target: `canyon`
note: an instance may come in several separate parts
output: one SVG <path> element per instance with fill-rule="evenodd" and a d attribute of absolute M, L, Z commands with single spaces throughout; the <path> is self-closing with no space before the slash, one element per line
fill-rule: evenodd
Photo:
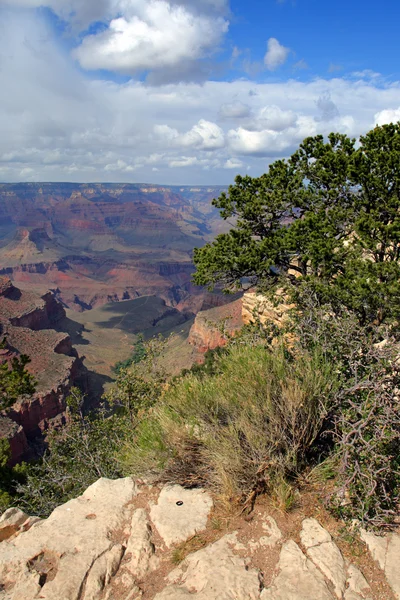
<path fill-rule="evenodd" d="M 25 354 L 31 358 L 28 368 L 38 382 L 35 397 L 22 399 L 0 419 L 0 437 L 10 440 L 12 465 L 31 456 L 33 444 L 50 428 L 65 422 L 65 400 L 72 385 L 79 385 L 87 395 L 88 405 L 96 404 L 105 388 L 115 377 L 113 366 L 131 356 L 140 333 L 147 339 L 158 334 L 174 338 L 167 342 L 163 368 L 173 375 L 203 359 L 204 352 L 222 345 L 242 325 L 240 301 L 194 286 L 191 281 L 193 272 L 192 252 L 229 226 L 220 218 L 211 201 L 224 190 L 219 187 L 182 187 L 145 184 L 100 184 L 23 183 L 0 185 L 0 334 L 7 337 L 7 347 L 1 351 L 0 362 L 11 361 L 14 356 Z"/>
<path fill-rule="evenodd" d="M 221 230 L 224 225 L 210 201 L 224 190 L 218 187 L 168 187 L 140 184 L 103 184 L 26 183 L 22 184 L 0 184 L 0 274 L 7 276 L 21 287 L 42 293 L 49 289 L 67 307 L 78 312 L 109 303 L 151 294 L 162 298 L 171 306 L 188 307 L 197 310 L 201 308 L 203 292 L 191 284 L 193 248 L 201 246 Z"/>

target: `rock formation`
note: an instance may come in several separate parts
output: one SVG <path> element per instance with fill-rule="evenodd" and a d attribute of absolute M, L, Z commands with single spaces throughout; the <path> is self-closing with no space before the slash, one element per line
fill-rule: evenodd
<path fill-rule="evenodd" d="M 45 183 L 41 184 L 0 184 L 0 275 L 7 275 L 16 283 L 41 293 L 50 288 L 67 307 L 80 310 L 99 306 L 108 302 L 148 295 L 157 295 L 173 306 L 182 302 L 190 302 L 190 296 L 201 296 L 202 291 L 190 285 L 192 271 L 192 248 L 201 246 L 214 235 L 219 211 L 212 206 L 211 200 L 222 192 L 222 188 L 199 188 L 120 184 L 79 184 Z"/>
<path fill-rule="evenodd" d="M 400 558 L 400 535 L 378 538 L 372 534 L 362 534 L 373 555 L 344 554 L 337 539 L 313 517 L 291 517 L 277 513 L 273 518 L 266 506 L 256 506 L 250 519 L 232 515 L 219 526 L 213 497 L 203 489 L 186 490 L 177 485 L 164 487 L 152 486 L 128 478 L 114 481 L 101 479 L 87 489 L 83 495 L 59 507 L 45 520 L 35 519 L 16 509 L 8 509 L 0 519 L 0 600 L 329 600 L 393 600 L 400 598 L 398 562 Z"/>
<path fill-rule="evenodd" d="M 84 382 L 84 369 L 76 351 L 72 346 L 69 336 L 58 329 L 66 314 L 63 308 L 49 292 L 42 296 L 16 288 L 6 277 L 0 277 L 0 337 L 6 339 L 6 345 L 0 352 L 0 363 L 10 362 L 13 357 L 25 354 L 32 359 L 27 368 L 34 376 L 37 383 L 36 393 L 32 397 L 22 398 L 1 416 L 0 425 L 0 435 L 10 440 L 13 465 L 29 453 L 29 443 L 52 425 L 57 420 L 62 420 L 66 408 L 65 400 L 72 385 L 79 381 Z"/>
<path fill-rule="evenodd" d="M 248 292 L 243 295 L 242 304 L 242 316 L 244 324 L 254 323 L 258 322 L 263 326 L 267 324 L 281 327 L 284 323 L 288 316 L 288 312 L 294 306 L 288 303 L 282 291 L 277 290 L 275 298 L 275 302 L 273 302 L 263 295 L 256 292 Z"/>
<path fill-rule="evenodd" d="M 196 350 L 202 354 L 210 350 L 226 345 L 227 341 L 243 326 L 242 311 L 242 299 L 238 299 L 233 302 L 224 305 L 199 312 L 190 331 L 188 341 Z"/>

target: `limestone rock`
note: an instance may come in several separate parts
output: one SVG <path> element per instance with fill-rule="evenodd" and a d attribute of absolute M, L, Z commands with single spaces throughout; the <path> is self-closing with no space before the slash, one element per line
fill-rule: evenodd
<path fill-rule="evenodd" d="M 155 596 L 154 600 L 259 600 L 260 585 L 258 572 L 254 569 L 248 569 L 245 560 L 234 554 L 233 549 L 236 543 L 236 533 L 225 536 L 220 540 L 211 545 L 188 556 L 182 564 L 182 566 L 171 573 L 168 579 L 174 583 Z"/>
<path fill-rule="evenodd" d="M 302 552 L 299 547 L 294 541 L 291 540 L 284 544 L 282 548 L 278 565 L 279 572 L 270 587 L 262 591 L 260 598 L 263 600 L 333 600 L 333 597 L 329 590 L 322 574 L 316 567 Z"/>
<path fill-rule="evenodd" d="M 265 547 L 269 547 L 271 548 L 275 546 L 282 538 L 282 534 L 277 525 L 276 521 L 272 517 L 268 516 L 264 522 L 262 526 L 267 535 L 260 538 L 260 545 Z"/>
<path fill-rule="evenodd" d="M 384 570 L 385 576 L 397 599 L 400 599 L 400 535 L 393 533 L 383 537 L 380 537 L 372 533 L 362 530 L 361 537 L 368 547 L 373 557 L 378 563 L 381 569 Z"/>
<path fill-rule="evenodd" d="M 377 561 L 381 569 L 384 570 L 386 563 L 386 556 L 388 548 L 389 541 L 389 537 L 381 537 L 369 532 L 365 530 L 361 530 L 360 534 L 362 539 L 366 544 L 373 558 L 373 559 Z"/>
<path fill-rule="evenodd" d="M 146 510 L 142 509 L 138 509 L 133 512 L 131 527 L 131 531 L 126 550 L 126 555 L 129 560 L 124 567 L 132 574 L 135 579 L 142 580 L 148 571 L 157 567 L 158 561 L 155 556 L 155 547 L 151 540 L 151 528 L 147 518 Z"/>
<path fill-rule="evenodd" d="M 0 518 L 0 542 L 8 539 L 16 533 L 23 524 L 29 517 L 22 511 L 16 508 L 10 508 L 3 513 Z"/>
<path fill-rule="evenodd" d="M 244 294 L 242 301 L 242 317 L 245 324 L 257 322 L 258 321 L 261 325 L 265 325 L 271 323 L 281 328 L 287 320 L 289 311 L 295 306 L 287 303 L 283 290 L 277 290 L 276 295 L 280 301 L 277 305 L 273 303 L 264 295 L 253 292 L 248 292 Z"/>
<path fill-rule="evenodd" d="M 208 517 L 213 506 L 213 502 L 210 495 L 203 490 L 199 489 L 187 490 L 178 485 L 169 485 L 164 487 L 159 496 L 157 504 L 152 506 L 150 513 L 151 519 L 168 548 L 177 543 L 183 542 L 198 532 L 204 530 L 206 526 Z"/>
<path fill-rule="evenodd" d="M 333 583 L 336 595 L 340 600 L 343 596 L 346 583 L 346 569 L 343 557 L 339 549 L 332 539 L 329 533 L 314 519 L 304 519 L 302 526 L 302 530 L 300 534 L 301 541 L 306 550 L 309 557 L 327 578 Z"/>
<path fill-rule="evenodd" d="M 117 544 L 109 551 L 99 557 L 90 570 L 86 583 L 84 596 L 85 600 L 100 600 L 103 590 L 109 583 L 111 579 L 117 572 L 124 554 L 124 549 L 122 545 Z"/>
<path fill-rule="evenodd" d="M 344 600 L 371 600 L 371 590 L 369 585 L 364 576 L 358 568 L 354 565 L 349 565 L 348 570 L 347 588 L 344 595 Z"/>
<path fill-rule="evenodd" d="M 115 569 L 121 553 L 121 547 L 112 541 L 115 532 L 122 529 L 128 516 L 126 506 L 137 494 L 136 486 L 131 477 L 115 481 L 101 479 L 87 489 L 83 495 L 55 509 L 49 518 L 11 540 L 3 542 L 0 546 L 0 584 L 7 589 L 14 589 L 12 600 L 18 597 L 24 600 L 32 600 L 37 597 L 38 585 L 40 590 L 40 598 L 47 600 L 84 600 L 96 597 L 93 591 L 98 582 L 106 581 Z M 92 582 L 93 588 L 87 587 L 85 593 L 84 582 Z"/>

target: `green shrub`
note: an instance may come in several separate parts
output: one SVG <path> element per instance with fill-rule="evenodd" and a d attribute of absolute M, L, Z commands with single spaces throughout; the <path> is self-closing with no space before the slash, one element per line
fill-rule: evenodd
<path fill-rule="evenodd" d="M 79 495 L 100 477 L 115 479 L 123 475 L 115 458 L 115 454 L 123 438 L 130 432 L 129 421 L 117 416 L 107 416 L 105 412 L 101 411 L 86 417 L 76 417 L 61 430 L 51 432 L 48 436 L 48 450 L 38 463 L 24 466 L 22 473 L 24 481 L 16 486 L 16 494 L 11 502 L 30 514 L 46 517 L 59 505 Z"/>
<path fill-rule="evenodd" d="M 336 379 L 330 366 L 316 353 L 289 354 L 282 346 L 269 350 L 263 347 L 245 347 L 233 346 L 226 354 L 219 357 L 217 375 L 188 375 L 171 386 L 139 427 L 136 438 L 125 445 L 121 457 L 127 470 L 138 475 L 150 469 L 162 477 L 189 486 L 206 483 L 228 497 L 245 495 L 271 488 L 278 477 L 295 474 L 304 466 L 307 453 L 319 434 L 328 410 L 329 399 L 336 384 Z"/>
<path fill-rule="evenodd" d="M 6 409 L 13 405 L 20 396 L 34 394 L 36 387 L 36 382 L 31 374 L 25 368 L 30 361 L 29 357 L 25 355 L 12 358 L 11 365 L 6 362 L 0 364 L 0 410 Z M 5 338 L 1 344 L 6 344 Z"/>
<path fill-rule="evenodd" d="M 117 362 L 113 367 L 113 371 L 118 374 L 123 370 L 129 369 L 130 367 L 139 363 L 146 358 L 147 354 L 146 346 L 142 336 L 138 336 L 138 340 L 135 345 L 133 354 L 128 358 L 126 360 Z"/>

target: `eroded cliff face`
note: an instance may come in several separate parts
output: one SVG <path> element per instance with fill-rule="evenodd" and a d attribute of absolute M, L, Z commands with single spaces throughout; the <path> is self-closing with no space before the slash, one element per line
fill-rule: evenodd
<path fill-rule="evenodd" d="M 0 351 L 0 363 L 9 362 L 16 356 L 27 354 L 31 360 L 27 368 L 37 380 L 37 391 L 32 397 L 22 398 L 8 410 L 2 413 L 3 424 L 0 428 L 0 434 L 10 440 L 12 455 L 11 463 L 14 464 L 29 453 L 29 444 L 55 423 L 62 423 L 65 418 L 66 398 L 72 386 L 79 381 L 84 384 L 85 370 L 79 357 L 67 333 L 56 330 L 66 316 L 63 308 L 49 292 L 41 296 L 16 288 L 8 278 L 0 277 L 0 337 L 6 339 L 6 347 Z M 18 428 L 6 425 L 11 420 Z"/>
<path fill-rule="evenodd" d="M 206 310 L 199 312 L 190 331 L 188 341 L 199 353 L 203 354 L 208 351 L 225 345 L 231 336 L 243 326 L 242 313 L 242 300 L 238 299 L 233 302 Z"/>

